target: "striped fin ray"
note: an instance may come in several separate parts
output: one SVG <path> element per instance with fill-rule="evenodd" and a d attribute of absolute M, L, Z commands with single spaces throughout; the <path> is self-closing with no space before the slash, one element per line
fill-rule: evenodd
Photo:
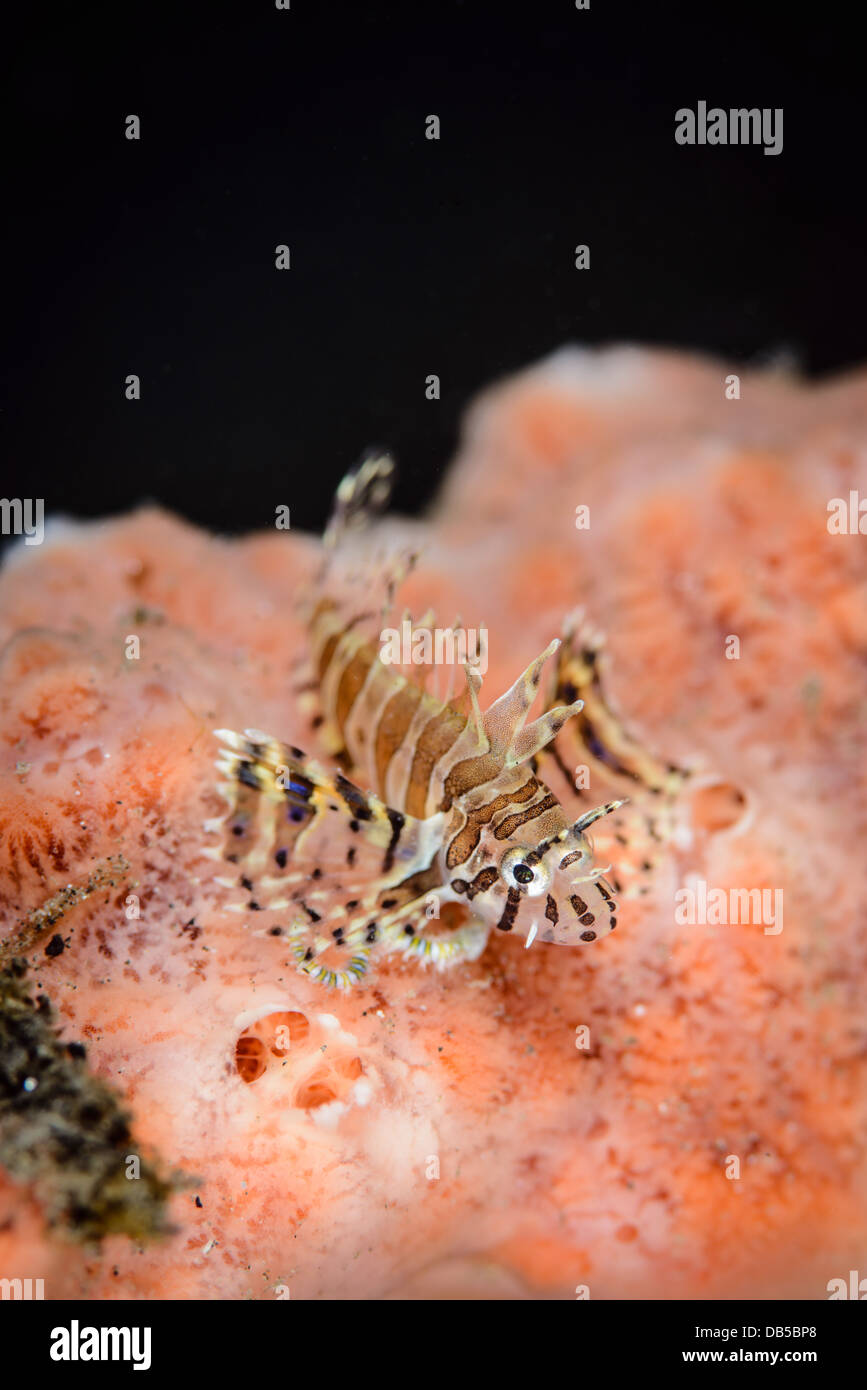
<path fill-rule="evenodd" d="M 422 822 L 392 810 L 377 797 L 362 791 L 339 772 L 331 773 L 297 749 L 252 729 L 242 734 L 219 729 L 222 746 L 217 764 L 223 779 L 219 788 L 228 803 L 228 814 L 207 823 L 206 829 L 223 837 L 220 849 L 205 851 L 232 868 L 216 881 L 228 892 L 227 909 L 258 915 L 249 922 L 261 932 L 286 938 L 298 969 L 325 983 L 347 988 L 362 978 L 372 948 L 392 941 L 423 912 L 425 895 L 441 882 L 433 863 L 442 833 L 441 816 Z"/>
<path fill-rule="evenodd" d="M 593 762 L 613 780 L 629 788 L 630 795 L 642 791 L 656 797 L 674 797 L 690 775 L 689 770 L 660 759 L 628 731 L 610 703 L 604 687 L 605 663 L 604 638 L 587 624 L 579 611 L 567 618 L 563 645 L 558 652 L 551 700 L 556 702 L 583 699 L 583 706 L 570 731 Z"/>
<path fill-rule="evenodd" d="M 691 774 L 688 769 L 663 761 L 630 734 L 608 700 L 604 685 L 605 664 L 604 637 L 589 626 L 578 610 L 564 624 L 564 642 L 558 653 L 548 702 L 553 706 L 563 701 L 583 700 L 583 707 L 565 731 L 540 754 L 539 767 L 545 779 L 559 784 L 560 775 L 574 792 L 576 767 L 586 767 L 593 792 L 577 790 L 577 796 L 596 800 L 607 788 L 628 796 L 629 805 L 616 807 L 611 818 L 592 835 L 601 857 L 618 865 L 611 881 L 624 899 L 647 893 L 647 876 L 655 870 L 677 828 L 677 798 Z"/>

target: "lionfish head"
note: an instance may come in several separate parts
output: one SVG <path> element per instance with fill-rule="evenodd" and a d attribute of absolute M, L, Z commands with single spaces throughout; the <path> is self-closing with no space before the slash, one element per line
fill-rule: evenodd
<path fill-rule="evenodd" d="M 475 862 L 486 864 L 470 883 L 457 888 L 470 898 L 473 912 L 500 930 L 534 940 L 564 945 L 587 944 L 609 934 L 616 925 L 614 890 L 604 877 L 605 870 L 594 865 L 594 849 L 586 831 L 589 824 L 624 804 L 616 800 L 599 807 L 548 840 L 534 845 L 484 836 Z"/>

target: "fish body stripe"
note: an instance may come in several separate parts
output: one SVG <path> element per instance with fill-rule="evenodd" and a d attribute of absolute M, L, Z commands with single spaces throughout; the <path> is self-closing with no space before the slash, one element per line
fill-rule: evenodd
<path fill-rule="evenodd" d="M 506 904 L 502 915 L 496 925 L 500 931 L 511 931 L 516 917 L 521 898 L 521 892 L 516 888 L 510 888 L 508 891 Z"/>
<path fill-rule="evenodd" d="M 324 680 L 337 646 L 341 639 L 341 631 L 330 633 L 324 642 L 318 656 L 318 670 L 320 686 Z"/>
<path fill-rule="evenodd" d="M 389 700 L 382 711 L 375 734 L 374 751 L 377 784 L 385 795 L 389 766 L 400 748 L 409 729 L 423 694 L 420 688 L 405 683 Z"/>
<path fill-rule="evenodd" d="M 451 881 L 452 890 L 461 895 L 465 895 L 471 901 L 478 893 L 486 891 L 500 878 L 499 871 L 495 866 L 486 866 L 469 882 L 459 878 Z"/>
<path fill-rule="evenodd" d="M 525 802 L 536 793 L 540 785 L 534 777 L 530 777 L 526 783 L 515 791 L 505 792 L 489 801 L 468 811 L 464 824 L 449 844 L 446 856 L 446 864 L 450 871 L 457 867 L 468 859 L 480 842 L 483 826 L 489 823 L 497 811 L 505 809 L 515 803 Z"/>
<path fill-rule="evenodd" d="M 374 656 L 369 646 L 365 644 L 358 649 L 345 666 L 338 683 L 335 710 L 335 721 L 345 741 L 346 725 L 354 705 L 365 685 Z"/>
<path fill-rule="evenodd" d="M 368 783 L 384 796 L 385 788 L 378 783 L 375 755 L 375 736 L 383 711 L 395 692 L 395 676 L 376 656 L 370 648 L 371 660 L 365 684 L 356 696 L 352 709 L 346 714 L 343 732 L 345 745 L 357 766 L 364 769 Z"/>
<path fill-rule="evenodd" d="M 502 819 L 495 828 L 494 832 L 496 839 L 506 839 L 513 835 L 522 825 L 559 806 L 556 798 L 549 791 L 542 799 L 522 811 Z"/>
<path fill-rule="evenodd" d="M 447 774 L 444 784 L 444 793 L 441 809 L 445 811 L 450 809 L 455 800 L 459 799 L 475 788 L 495 779 L 502 770 L 502 764 L 494 754 L 485 754 L 466 759 L 455 764 Z"/>
<path fill-rule="evenodd" d="M 376 646 L 350 630 L 351 624 L 342 624 L 333 603 L 320 604 L 314 612 L 312 642 L 323 711 L 337 732 L 354 765 L 365 768 L 369 780 L 386 801 L 420 820 L 437 812 L 443 799 L 444 783 L 450 771 L 449 753 L 471 749 L 475 740 L 466 738 L 467 717 L 431 696 L 382 663 Z M 450 798 L 499 774 L 501 762 L 489 757 L 482 768 L 478 760 L 461 757 L 451 782 Z"/>
<path fill-rule="evenodd" d="M 435 766 L 455 744 L 466 726 L 466 719 L 447 706 L 426 723 L 417 741 L 412 763 L 407 794 L 407 812 L 417 817 L 427 816 L 431 789 L 431 781 Z"/>
<path fill-rule="evenodd" d="M 559 867 L 563 871 L 576 861 L 581 859 L 584 851 L 580 849 L 567 853 L 560 861 Z"/>

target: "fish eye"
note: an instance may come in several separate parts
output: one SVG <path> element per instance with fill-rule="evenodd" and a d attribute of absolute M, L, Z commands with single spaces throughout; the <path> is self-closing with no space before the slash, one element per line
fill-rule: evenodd
<path fill-rule="evenodd" d="M 550 880 L 550 871 L 541 858 L 535 864 L 527 862 L 533 855 L 533 848 L 526 846 L 516 846 L 506 852 L 501 863 L 501 873 L 509 887 L 516 887 L 534 895 L 546 890 Z"/>

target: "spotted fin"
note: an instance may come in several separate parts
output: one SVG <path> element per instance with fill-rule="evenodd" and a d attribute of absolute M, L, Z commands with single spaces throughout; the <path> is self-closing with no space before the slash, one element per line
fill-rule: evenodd
<path fill-rule="evenodd" d="M 327 983 L 349 986 L 363 974 L 372 947 L 392 941 L 417 915 L 426 895 L 441 883 L 434 861 L 443 834 L 442 815 L 421 821 L 395 811 L 336 772 L 331 773 L 297 749 L 252 729 L 242 734 L 219 729 L 221 792 L 229 805 L 227 814 L 207 823 L 205 829 L 221 837 L 220 847 L 205 852 L 232 868 L 216 881 L 225 891 L 226 909 L 251 914 L 251 925 L 288 938 L 299 968 Z"/>

